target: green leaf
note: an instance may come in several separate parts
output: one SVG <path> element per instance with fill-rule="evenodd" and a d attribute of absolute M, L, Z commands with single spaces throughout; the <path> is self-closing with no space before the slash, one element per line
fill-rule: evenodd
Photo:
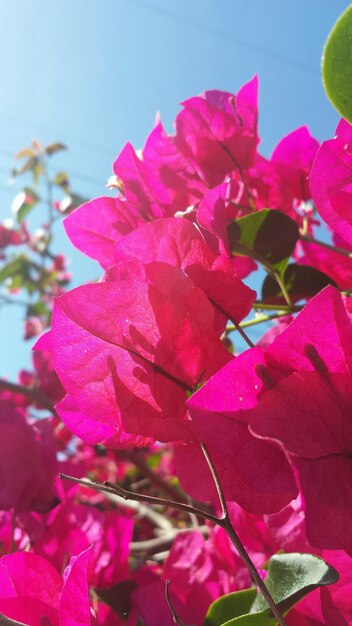
<path fill-rule="evenodd" d="M 291 608 L 306 595 L 318 587 L 332 584 L 336 582 L 339 578 L 338 572 L 331 566 L 327 564 L 324 560 L 312 554 L 291 553 L 289 554 L 277 554 L 270 558 L 268 566 L 268 575 L 265 581 L 267 587 L 276 603 L 278 603 L 282 612 L 286 612 Z M 251 608 L 251 612 L 255 613 L 268 607 L 263 595 L 259 593 Z"/>
<path fill-rule="evenodd" d="M 29 316 L 33 316 L 44 317 L 50 315 L 50 311 L 49 309 L 43 301 L 38 301 L 38 302 L 30 304 L 27 309 L 27 315 Z"/>
<path fill-rule="evenodd" d="M 231 593 L 221 597 L 212 603 L 209 608 L 204 622 L 203 626 L 222 626 L 224 623 L 233 618 L 248 613 L 256 596 L 256 588 L 252 588 L 245 590 Z"/>
<path fill-rule="evenodd" d="M 299 236 L 299 231 L 298 226 L 295 221 L 280 211 L 268 209 L 265 209 L 237 219 L 228 226 L 228 234 L 231 250 L 235 254 L 243 254 L 261 262 L 266 266 L 279 272 L 283 271 L 294 249 Z"/>
<path fill-rule="evenodd" d="M 282 277 L 287 291 L 293 302 L 296 302 L 302 299 L 313 296 L 326 286 L 330 284 L 337 286 L 335 282 L 328 276 L 324 273 L 310 266 L 305 265 L 289 264 L 286 269 Z M 268 275 L 265 279 L 262 286 L 262 300 L 267 303 L 282 304 L 286 303 L 279 286 L 275 279 Z"/>
<path fill-rule="evenodd" d="M 29 259 L 25 255 L 20 255 L 13 258 L 10 262 L 3 266 L 0 272 L 0 283 L 4 283 L 8 289 L 26 289 L 29 294 L 39 290 L 41 285 L 38 277 L 37 266 Z"/>
<path fill-rule="evenodd" d="M 45 151 L 48 156 L 51 156 L 56 153 L 60 151 L 67 150 L 67 146 L 59 142 L 55 142 L 55 143 L 50 144 L 45 147 Z"/>
<path fill-rule="evenodd" d="M 309 593 L 319 587 L 335 583 L 339 577 L 338 572 L 323 560 L 311 554 L 293 553 L 289 554 L 277 554 L 270 558 L 268 565 L 268 574 L 265 583 L 280 611 L 284 616 L 298 602 Z M 210 606 L 206 618 L 214 621 L 204 621 L 203 626 L 277 626 L 278 622 L 271 612 L 261 593 L 256 594 L 256 589 L 248 589 L 246 598 L 245 592 L 234 593 L 219 599 Z M 222 614 L 226 621 L 221 621 Z M 223 605 L 223 613 L 220 612 Z"/>
<path fill-rule="evenodd" d="M 12 173 L 14 177 L 23 174 L 27 172 L 34 172 L 35 170 L 38 166 L 40 162 L 39 158 L 36 156 L 30 156 L 19 169 L 14 169 Z"/>
<path fill-rule="evenodd" d="M 53 184 L 58 186 L 64 190 L 64 191 L 68 192 L 70 187 L 69 180 L 69 175 L 65 172 L 58 172 L 52 181 Z"/>
<path fill-rule="evenodd" d="M 16 195 L 12 203 L 12 210 L 15 214 L 18 222 L 21 223 L 39 201 L 39 197 L 35 191 L 28 187 L 26 187 Z"/>
<path fill-rule="evenodd" d="M 70 193 L 69 195 L 65 196 L 61 203 L 60 204 L 60 212 L 64 214 L 68 214 L 74 210 L 76 208 L 87 201 L 86 199 L 78 194 Z"/>
<path fill-rule="evenodd" d="M 322 74 L 324 87 L 328 97 L 341 116 L 352 123 L 352 5 L 350 5 L 337 21 L 329 35 L 323 51 L 322 64 Z"/>

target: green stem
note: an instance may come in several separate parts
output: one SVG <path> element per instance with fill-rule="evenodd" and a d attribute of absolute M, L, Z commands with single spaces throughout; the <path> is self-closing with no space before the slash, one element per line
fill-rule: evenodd
<path fill-rule="evenodd" d="M 349 258 L 352 258 L 352 253 L 345 249 L 316 239 L 310 236 L 306 235 L 300 235 L 299 239 L 306 242 L 311 243 L 318 245 L 327 249 L 345 256 Z"/>
<path fill-rule="evenodd" d="M 288 307 L 292 307 L 292 302 L 288 292 L 286 288 L 285 284 L 280 275 L 278 272 L 274 272 L 272 275 L 278 284 L 282 292 L 282 294 L 286 302 Z"/>
<path fill-rule="evenodd" d="M 285 317 L 290 314 L 286 311 L 282 311 L 269 315 L 262 315 L 252 319 L 244 321 L 240 325 L 241 328 L 244 328 L 256 325 L 265 322 L 273 320 L 278 318 Z M 237 327 L 234 325 L 228 325 L 226 328 L 226 332 L 231 332 L 237 330 Z"/>

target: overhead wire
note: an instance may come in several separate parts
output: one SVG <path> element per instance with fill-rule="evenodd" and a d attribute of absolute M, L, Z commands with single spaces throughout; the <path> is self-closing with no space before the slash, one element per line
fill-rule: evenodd
<path fill-rule="evenodd" d="M 164 7 L 157 6 L 143 0 L 121 0 L 124 2 L 134 3 L 134 4 L 170 19 L 181 22 L 183 26 L 186 24 L 211 35 L 252 51 L 258 52 L 262 55 L 269 57 L 279 62 L 296 68 L 307 73 L 317 75 L 319 74 L 319 68 L 315 69 L 290 57 L 274 51 L 258 44 L 230 34 L 225 31 L 220 30 L 197 21 L 192 18 L 182 16 Z"/>

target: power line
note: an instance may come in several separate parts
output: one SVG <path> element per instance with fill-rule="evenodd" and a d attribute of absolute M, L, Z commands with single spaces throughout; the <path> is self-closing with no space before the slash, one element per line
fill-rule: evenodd
<path fill-rule="evenodd" d="M 143 8 L 158 14 L 170 20 L 175 20 L 179 22 L 184 26 L 186 24 L 204 32 L 250 50 L 254 51 L 271 58 L 279 62 L 296 68 L 307 73 L 317 76 L 319 70 L 311 67 L 284 55 L 278 53 L 265 47 L 238 37 L 234 37 L 230 34 L 199 22 L 191 18 L 185 17 L 161 7 L 149 3 L 144 0 L 127 0 Z"/>
<path fill-rule="evenodd" d="M 35 129 L 40 131 L 53 133 L 57 136 L 66 137 L 69 142 L 75 142 L 76 145 L 86 149 L 110 156 L 111 158 L 111 151 L 105 146 L 95 144 L 70 134 L 68 134 L 48 125 L 40 124 L 35 123 Z M 10 115 L 6 112 L 0 111 L 0 116 L 12 125 L 21 126 L 32 131 L 33 133 L 33 124 L 27 120 Z"/>

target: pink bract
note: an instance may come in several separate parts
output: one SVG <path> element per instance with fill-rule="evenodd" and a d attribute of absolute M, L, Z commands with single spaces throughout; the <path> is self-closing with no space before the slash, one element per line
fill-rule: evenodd
<path fill-rule="evenodd" d="M 45 511 L 51 508 L 55 500 L 52 488 L 55 475 L 57 471 L 56 452 L 56 447 L 50 420 L 40 420 L 34 426 L 27 423 L 23 415 L 14 409 L 7 403 L 3 401 L 0 404 L 0 470 L 1 476 L 0 499 L 0 509 L 5 510 L 14 509 L 19 512 L 29 510 Z"/>
<path fill-rule="evenodd" d="M 187 390 L 191 391 L 204 371 L 209 376 L 232 357 L 222 346 L 213 329 L 214 319 L 213 309 L 203 292 L 180 270 L 164 263 L 142 264 L 134 261 L 117 265 L 108 282 L 88 285 L 75 289 L 56 300 L 52 324 L 54 361 L 58 375 L 67 392 L 72 396 L 80 411 L 92 419 L 92 429 L 95 422 L 106 424 L 114 429 L 167 441 L 192 438 L 188 424 L 185 420 L 186 408 L 185 403 Z"/>
<path fill-rule="evenodd" d="M 315 159 L 310 177 L 310 187 L 313 200 L 320 215 L 335 233 L 341 236 L 350 245 L 352 241 L 352 222 L 350 209 L 352 196 L 352 146 L 351 127 L 345 120 L 341 120 L 336 129 L 336 138 L 324 142 L 321 146 Z"/>

